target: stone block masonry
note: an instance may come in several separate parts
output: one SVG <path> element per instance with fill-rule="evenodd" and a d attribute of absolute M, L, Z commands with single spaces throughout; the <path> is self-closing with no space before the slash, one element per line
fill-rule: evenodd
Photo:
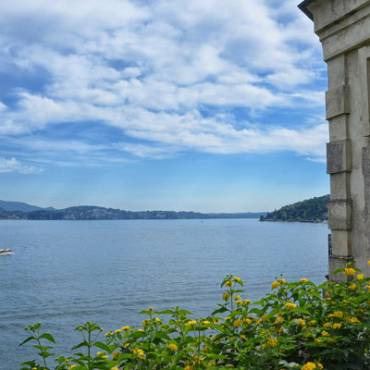
<path fill-rule="evenodd" d="M 331 200 L 329 204 L 329 224 L 331 231 L 331 243 L 329 257 L 329 274 L 332 279 L 338 279 L 333 274 L 334 270 L 354 260 L 357 266 L 370 275 L 370 267 L 366 264 L 370 257 L 370 0 L 307 0 L 299 5 L 300 9 L 314 21 L 314 29 L 322 44 L 324 57 L 328 68 L 328 89 L 326 95 L 326 117 L 329 123 L 330 141 L 327 146 L 327 171 L 330 176 L 331 190 Z"/>

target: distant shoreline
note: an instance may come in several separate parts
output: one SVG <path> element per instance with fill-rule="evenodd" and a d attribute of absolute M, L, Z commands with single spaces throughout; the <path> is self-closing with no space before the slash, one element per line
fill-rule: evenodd
<path fill-rule="evenodd" d="M 279 223 L 303 223 L 320 224 L 326 224 L 329 222 L 326 220 L 321 220 L 317 221 L 311 220 L 272 220 L 262 219 L 264 220 L 259 219 L 260 222 L 264 222 Z"/>
<path fill-rule="evenodd" d="M 14 219 L 10 218 L 4 219 L 0 219 L 0 222 L 5 221 L 72 221 L 129 221 L 173 221 L 194 220 L 198 220 L 202 221 L 211 220 L 237 220 L 235 219 L 242 220 L 240 219 L 249 220 L 253 220 L 260 221 L 258 216 L 254 217 L 216 217 L 196 218 L 198 217 L 190 218 L 148 218 L 114 219 L 36 219 L 20 218 Z"/>
<path fill-rule="evenodd" d="M 0 201 L 0 220 L 8 219 L 17 220 L 144 220 L 148 219 L 152 220 L 185 219 L 238 219 L 259 218 L 265 216 L 268 212 L 234 212 L 230 213 L 226 212 L 214 213 L 187 211 L 174 211 L 156 210 L 134 211 L 125 210 L 95 206 L 76 206 L 62 209 L 46 208 L 42 208 L 24 203 Z"/>

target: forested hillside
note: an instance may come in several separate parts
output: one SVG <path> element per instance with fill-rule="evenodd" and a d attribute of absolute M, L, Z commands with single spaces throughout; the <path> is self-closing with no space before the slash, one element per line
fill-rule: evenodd
<path fill-rule="evenodd" d="M 327 204 L 329 200 L 329 195 L 325 195 L 327 196 L 318 197 L 285 206 L 278 210 L 272 212 L 260 217 L 260 221 L 275 221 L 298 222 L 322 222 L 327 220 L 328 216 Z"/>

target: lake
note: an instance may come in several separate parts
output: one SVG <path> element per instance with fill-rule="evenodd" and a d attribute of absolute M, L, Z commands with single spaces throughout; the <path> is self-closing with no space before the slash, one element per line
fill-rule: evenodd
<path fill-rule="evenodd" d="M 257 298 L 270 290 L 271 281 L 282 273 L 288 279 L 309 278 L 316 282 L 324 281 L 327 270 L 327 240 L 328 228 L 326 224 L 290 223 L 261 223 L 256 220 L 240 219 L 228 220 L 63 221 L 0 221 L 0 248 L 8 247 L 14 249 L 15 255 L 0 257 L 0 370 L 18 370 L 20 361 L 31 358 L 29 347 L 17 347 L 26 335 L 23 329 L 28 323 L 41 322 L 55 335 L 62 351 L 69 348 L 80 338 L 71 330 L 78 324 L 88 321 L 96 321 L 106 330 L 139 323 L 142 319 L 139 311 L 149 306 L 164 308 L 179 305 L 194 311 L 195 315 L 205 315 L 211 312 L 220 298 L 219 283 L 226 274 L 233 273 L 245 279 L 248 298 Z"/>

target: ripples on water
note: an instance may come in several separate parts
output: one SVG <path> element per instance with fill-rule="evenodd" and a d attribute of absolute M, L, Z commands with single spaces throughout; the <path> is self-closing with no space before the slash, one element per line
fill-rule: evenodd
<path fill-rule="evenodd" d="M 220 297 L 219 283 L 226 274 L 233 273 L 239 275 L 248 282 L 246 286 L 249 297 L 256 298 L 268 291 L 272 280 L 281 274 L 293 280 L 304 276 L 318 282 L 324 280 L 327 268 L 327 224 L 275 223 L 260 223 L 256 220 L 169 220 L 158 221 L 0 221 L 0 248 L 7 247 L 15 249 L 15 255 L 0 257 L 0 370 L 18 370 L 20 361 L 31 358 L 28 349 L 16 346 L 25 337 L 24 326 L 30 323 L 41 322 L 55 334 L 62 350 L 67 349 L 80 338 L 71 331 L 75 326 L 86 321 L 97 321 L 106 331 L 127 324 L 137 324 L 142 319 L 138 313 L 141 309 L 151 306 L 162 308 L 178 305 L 191 309 L 198 315 L 205 315 L 211 312 Z"/>

